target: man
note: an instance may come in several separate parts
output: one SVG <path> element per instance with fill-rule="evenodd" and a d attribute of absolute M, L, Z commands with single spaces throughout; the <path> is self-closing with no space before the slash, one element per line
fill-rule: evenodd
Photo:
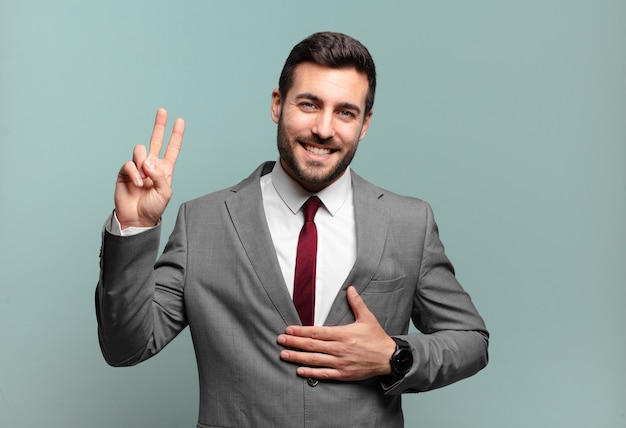
<path fill-rule="evenodd" d="M 160 230 L 159 221 L 172 194 L 171 181 L 184 130 L 183 119 L 176 119 L 163 159 L 159 159 L 166 121 L 166 111 L 158 110 L 149 149 L 135 146 L 133 158 L 120 169 L 115 190 L 115 212 L 107 222 L 103 238 L 100 281 L 95 292 L 101 349 L 109 365 L 130 366 L 153 356 L 189 324 L 196 353 L 200 385 L 200 409 L 198 427 L 402 427 L 401 393 L 433 390 L 474 374 L 487 364 L 488 333 L 469 297 L 454 278 L 453 268 L 444 253 L 430 207 L 419 199 L 399 196 L 375 186 L 349 170 L 350 163 L 371 122 L 376 81 L 374 63 L 367 49 L 354 39 L 339 33 L 316 33 L 295 46 L 285 64 L 277 88 L 272 93 L 271 114 L 278 127 L 279 162 L 266 162 L 239 184 L 183 204 L 169 242 L 157 262 Z M 407 334 L 411 318 L 420 332 Z"/>

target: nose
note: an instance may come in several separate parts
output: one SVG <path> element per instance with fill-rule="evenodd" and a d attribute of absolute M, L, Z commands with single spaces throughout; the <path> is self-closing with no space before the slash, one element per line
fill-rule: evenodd
<path fill-rule="evenodd" d="M 319 137 L 322 140 L 326 140 L 332 138 L 335 134 L 333 118 L 332 112 L 322 111 L 318 113 L 312 129 L 312 133 Z"/>

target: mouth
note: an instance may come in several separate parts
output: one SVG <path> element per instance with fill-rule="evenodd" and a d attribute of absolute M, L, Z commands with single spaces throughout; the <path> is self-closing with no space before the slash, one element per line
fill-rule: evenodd
<path fill-rule="evenodd" d="M 315 155 L 321 156 L 325 156 L 329 155 L 334 151 L 329 148 L 324 148 L 310 145 L 306 144 L 302 144 L 302 147 L 308 152 Z"/>

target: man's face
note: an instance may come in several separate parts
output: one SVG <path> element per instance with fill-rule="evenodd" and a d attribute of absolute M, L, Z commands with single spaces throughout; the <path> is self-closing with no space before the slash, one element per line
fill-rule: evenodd
<path fill-rule="evenodd" d="M 272 118 L 278 125 L 277 142 L 281 163 L 286 172 L 308 191 L 315 193 L 333 183 L 347 168 L 354 156 L 359 142 L 365 137 L 371 118 L 371 111 L 365 116 L 365 102 L 369 87 L 367 76 L 353 68 L 330 68 L 307 62 L 300 64 L 296 67 L 292 86 L 287 93 L 285 99 L 281 98 L 279 90 L 275 89 L 272 94 Z"/>

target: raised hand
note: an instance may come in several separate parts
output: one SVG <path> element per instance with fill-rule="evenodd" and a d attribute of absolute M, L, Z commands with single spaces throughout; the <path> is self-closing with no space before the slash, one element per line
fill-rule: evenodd
<path fill-rule="evenodd" d="M 116 215 L 123 229 L 132 226 L 147 227 L 156 225 L 161 217 L 172 195 L 172 184 L 173 173 L 177 157 L 181 148 L 185 125 L 183 119 L 179 118 L 175 120 L 170 139 L 163 158 L 159 158 L 162 147 L 167 119 L 167 111 L 161 108 L 157 111 L 148 154 L 144 145 L 135 146 L 132 161 L 125 162 L 118 174 L 115 191 L 115 207 Z"/>
<path fill-rule="evenodd" d="M 385 332 L 357 292 L 352 286 L 347 289 L 347 298 L 357 320 L 351 324 L 343 326 L 288 326 L 285 332 L 278 337 L 278 343 L 290 349 L 282 350 L 280 356 L 282 360 L 302 365 L 296 370 L 299 376 L 321 379 L 330 379 L 346 381 L 367 379 L 374 376 L 390 374 L 390 359 L 395 349 L 395 343 Z"/>

